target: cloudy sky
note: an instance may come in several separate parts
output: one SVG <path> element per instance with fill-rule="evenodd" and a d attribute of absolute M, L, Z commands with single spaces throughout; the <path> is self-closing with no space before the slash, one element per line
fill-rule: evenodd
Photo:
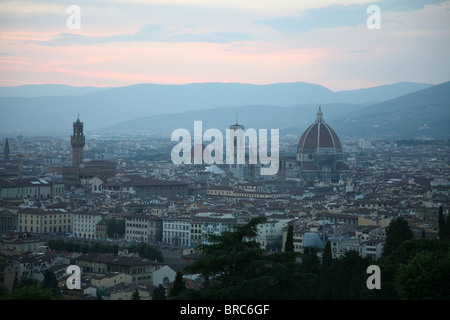
<path fill-rule="evenodd" d="M 450 1 L 414 0 L 342 1 L 314 0 L 74 0 L 54 0 L 18 1 L 0 0 L 0 86 L 15 86 L 25 84 L 64 84 L 76 86 L 98 86 L 102 87 L 123 86 L 141 83 L 178 84 L 200 82 L 233 82 L 263 84 L 282 82 L 309 82 L 323 85 L 334 91 L 360 88 L 405 81 L 424 82 L 436 84 L 450 80 Z M 373 12 L 367 12 L 369 5 L 377 5 L 380 10 L 380 29 L 367 28 L 367 19 L 372 23 Z M 78 21 L 73 11 L 67 11 L 70 5 L 79 6 L 80 29 L 68 28 Z"/>

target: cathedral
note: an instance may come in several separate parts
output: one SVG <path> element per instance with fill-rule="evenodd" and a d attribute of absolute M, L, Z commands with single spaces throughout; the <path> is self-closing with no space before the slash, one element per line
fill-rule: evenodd
<path fill-rule="evenodd" d="M 113 177 L 116 173 L 116 164 L 110 161 L 98 160 L 84 161 L 83 151 L 85 144 L 84 125 L 78 117 L 76 122 L 73 123 L 73 135 L 71 135 L 72 157 L 72 166 L 63 167 L 62 170 L 63 181 L 66 186 L 80 186 L 88 183 L 89 179 L 95 177 L 104 178 Z"/>
<path fill-rule="evenodd" d="M 315 120 L 315 121 L 304 131 L 298 143 L 296 160 L 298 161 L 299 169 L 299 176 L 302 181 L 312 181 L 331 182 L 335 183 L 347 180 L 349 176 L 349 167 L 342 159 L 342 147 L 339 138 L 335 132 L 325 121 L 323 117 L 323 113 L 320 105 Z"/>
<path fill-rule="evenodd" d="M 230 164 L 229 171 L 232 176 L 242 178 L 251 181 L 263 179 L 267 180 L 276 179 L 280 181 L 288 179 L 299 179 L 305 182 L 341 183 L 351 178 L 349 167 L 343 160 L 342 147 L 340 140 L 335 131 L 325 122 L 321 106 L 319 106 L 316 114 L 316 118 L 314 122 L 306 128 L 299 140 L 297 147 L 297 152 L 295 156 L 280 157 L 278 174 L 275 177 L 269 176 L 264 177 L 259 174 L 260 164 L 252 165 L 248 164 L 248 153 L 250 152 L 247 147 L 246 154 L 246 162 L 244 165 Z M 231 125 L 229 129 L 240 129 L 244 130 L 244 125 L 236 123 Z M 236 147 L 236 141 L 234 141 L 234 147 Z"/>

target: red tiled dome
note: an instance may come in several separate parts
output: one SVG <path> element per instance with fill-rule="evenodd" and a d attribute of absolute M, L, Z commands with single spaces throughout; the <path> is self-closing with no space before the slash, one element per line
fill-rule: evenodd
<path fill-rule="evenodd" d="M 329 125 L 324 122 L 322 112 L 319 106 L 319 110 L 317 113 L 317 117 L 315 123 L 311 124 L 304 132 L 301 137 L 298 144 L 298 149 L 309 148 L 331 148 L 342 149 L 340 141 L 337 135 L 333 129 Z"/>

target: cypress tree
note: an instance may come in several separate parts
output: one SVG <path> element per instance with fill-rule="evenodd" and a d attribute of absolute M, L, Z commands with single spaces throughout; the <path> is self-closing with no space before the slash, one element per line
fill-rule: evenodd
<path fill-rule="evenodd" d="M 328 240 L 324 249 L 321 266 L 320 281 L 320 299 L 326 300 L 328 299 L 332 299 L 333 295 L 334 287 L 333 289 L 334 281 L 334 275 L 332 267 L 332 263 L 333 259 L 332 260 L 331 244 Z"/>
<path fill-rule="evenodd" d="M 152 300 L 166 300 L 166 291 L 165 287 L 161 284 L 156 288 L 154 289 L 153 294 Z"/>
<path fill-rule="evenodd" d="M 179 270 L 176 274 L 175 280 L 173 286 L 170 291 L 169 296 L 169 298 L 173 298 L 180 295 L 183 291 L 185 288 L 184 282 L 183 282 L 182 278 L 182 274 Z"/>
<path fill-rule="evenodd" d="M 441 240 L 445 238 L 445 232 L 446 220 L 443 214 L 443 210 L 442 206 L 439 207 L 438 216 L 438 229 L 439 227 L 438 234 L 440 240 L 441 238 Z"/>
<path fill-rule="evenodd" d="M 137 288 L 136 288 L 133 294 L 131 299 L 134 300 L 140 300 L 140 296 Z"/>
<path fill-rule="evenodd" d="M 47 269 L 44 273 L 44 278 L 42 284 L 43 289 L 52 289 L 56 294 L 58 291 L 58 282 L 55 275 L 52 271 L 48 270 Z"/>
<path fill-rule="evenodd" d="M 321 264 L 322 269 L 328 268 L 331 266 L 332 260 L 331 244 L 330 241 L 327 241 L 324 249 L 322 261 L 322 266 Z"/>
<path fill-rule="evenodd" d="M 285 246 L 285 252 L 294 252 L 293 232 L 293 226 L 291 225 L 289 225 L 286 239 Z"/>
<path fill-rule="evenodd" d="M 439 239 L 443 240 L 446 239 L 450 239 L 450 218 L 448 217 L 446 218 L 443 212 L 443 208 L 441 205 L 439 208 L 438 219 L 439 226 L 438 224 L 439 229 L 438 233 Z"/>

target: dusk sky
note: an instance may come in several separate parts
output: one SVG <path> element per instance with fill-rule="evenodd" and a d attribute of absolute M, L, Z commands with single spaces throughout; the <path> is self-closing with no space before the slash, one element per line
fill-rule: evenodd
<path fill-rule="evenodd" d="M 232 82 L 262 84 L 285 82 L 306 82 L 320 84 L 334 91 L 362 88 L 405 81 L 422 82 L 437 84 L 450 80 L 450 1 L 404 0 L 357 1 L 249 0 L 99 0 L 95 1 L 69 0 L 8 1 L 2 0 L 0 4 L 0 86 L 14 86 L 26 84 L 64 84 L 76 86 L 116 87 L 141 83 L 178 84 L 208 82 Z M 374 3 L 381 9 L 381 29 L 369 29 L 365 23 L 371 15 L 366 9 Z M 72 17 L 66 10 L 71 4 L 80 7 L 80 29 L 70 29 L 65 22 Z"/>

